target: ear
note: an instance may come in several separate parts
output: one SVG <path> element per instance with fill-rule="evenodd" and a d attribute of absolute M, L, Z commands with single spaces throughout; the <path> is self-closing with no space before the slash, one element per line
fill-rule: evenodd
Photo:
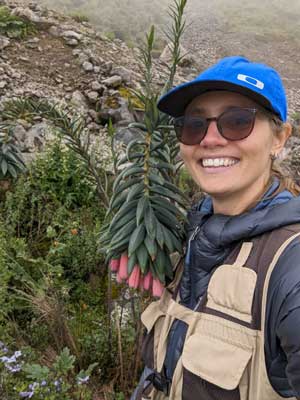
<path fill-rule="evenodd" d="M 272 149 L 272 153 L 277 155 L 281 152 L 284 147 L 286 142 L 291 135 L 292 133 L 292 125 L 289 123 L 285 123 L 283 126 L 281 131 L 274 134 L 274 137 Z"/>

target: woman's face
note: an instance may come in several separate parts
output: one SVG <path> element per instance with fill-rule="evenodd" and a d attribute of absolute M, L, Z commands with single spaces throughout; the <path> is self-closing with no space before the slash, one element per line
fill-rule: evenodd
<path fill-rule="evenodd" d="M 211 195 L 215 212 L 232 215 L 244 211 L 263 191 L 270 177 L 271 163 L 270 154 L 279 153 L 289 135 L 277 135 L 272 131 L 269 119 L 260 113 L 256 117 L 253 130 L 247 138 L 237 141 L 230 141 L 221 136 L 214 121 L 210 122 L 206 136 L 200 143 L 192 146 L 180 144 L 181 155 L 190 174 L 203 191 Z M 216 117 L 230 107 L 257 108 L 257 104 L 249 98 L 236 93 L 224 91 L 211 91 L 203 94 L 193 100 L 186 109 L 185 115 L 192 116 Z M 214 165 L 218 164 L 224 164 L 224 158 L 226 166 L 211 166 L 213 160 Z"/>

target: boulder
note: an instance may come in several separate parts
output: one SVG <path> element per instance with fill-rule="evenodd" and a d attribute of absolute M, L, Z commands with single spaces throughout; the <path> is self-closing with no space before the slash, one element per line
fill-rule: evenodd
<path fill-rule="evenodd" d="M 71 104 L 72 104 L 76 107 L 77 107 L 82 110 L 87 110 L 88 108 L 88 106 L 84 95 L 78 90 L 77 90 L 73 92 L 71 99 Z"/>
<path fill-rule="evenodd" d="M 102 81 L 102 83 L 108 87 L 116 88 L 120 86 L 122 83 L 122 78 L 118 75 L 114 75 Z"/>

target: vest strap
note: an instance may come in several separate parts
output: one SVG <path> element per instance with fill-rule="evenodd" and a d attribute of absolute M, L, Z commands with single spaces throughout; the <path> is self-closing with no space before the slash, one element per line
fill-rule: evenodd
<path fill-rule="evenodd" d="M 232 265 L 232 266 L 236 267 L 240 267 L 244 266 L 251 252 L 253 245 L 253 243 L 251 242 L 243 242 L 239 253 L 235 261 Z"/>

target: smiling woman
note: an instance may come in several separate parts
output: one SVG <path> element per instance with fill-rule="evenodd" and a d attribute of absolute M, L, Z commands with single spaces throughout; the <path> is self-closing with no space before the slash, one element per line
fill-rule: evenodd
<path fill-rule="evenodd" d="M 230 215 L 239 214 L 263 194 L 269 184 L 271 173 L 271 154 L 279 154 L 291 132 L 291 124 L 286 124 L 278 134 L 274 134 L 268 114 L 263 112 L 257 103 L 242 94 L 226 91 L 211 91 L 197 97 L 190 103 L 185 112 L 185 118 L 194 117 L 194 121 L 209 121 L 203 134 L 203 138 L 193 145 L 181 143 L 181 154 L 187 168 L 194 179 L 205 192 L 211 195 L 213 203 L 214 212 Z M 186 135 L 197 136 L 197 132 L 189 132 L 184 123 L 182 130 Z M 216 121 L 211 117 L 217 115 Z"/>
<path fill-rule="evenodd" d="M 291 134 L 291 126 L 287 121 L 287 102 L 281 79 L 275 70 L 263 64 L 258 64 L 239 57 L 228 57 L 200 74 L 197 78 L 173 89 L 160 99 L 157 107 L 174 118 L 174 126 L 180 145 L 181 155 L 190 174 L 206 195 L 189 213 L 188 240 L 184 266 L 177 270 L 176 279 L 164 292 L 162 298 L 148 307 L 142 315 L 142 320 L 147 330 L 143 346 L 144 372 L 132 399 L 235 400 L 276 400 L 282 398 L 300 398 L 300 276 L 299 272 L 300 246 L 300 208 L 299 187 L 282 176 L 274 162 Z"/>

